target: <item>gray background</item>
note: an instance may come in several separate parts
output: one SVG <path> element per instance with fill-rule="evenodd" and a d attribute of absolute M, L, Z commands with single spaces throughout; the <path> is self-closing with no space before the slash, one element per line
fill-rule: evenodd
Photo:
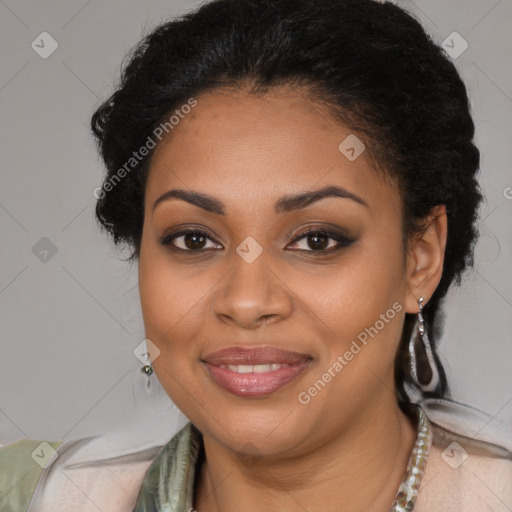
<path fill-rule="evenodd" d="M 23 437 L 52 440 L 73 438 L 134 424 L 160 432 L 164 440 L 174 433 L 183 419 L 164 393 L 144 401 L 139 374 L 140 364 L 132 352 L 144 337 L 137 288 L 137 269 L 120 260 L 129 254 L 116 252 L 95 224 L 93 190 L 101 184 L 103 170 L 89 133 L 90 114 L 113 90 L 123 56 L 142 36 L 163 20 L 193 8 L 200 2 L 169 0 L 90 1 L 0 0 L 1 74 L 0 83 L 2 162 L 0 200 L 1 249 L 0 302 L 1 314 L 0 445 Z M 512 189 L 510 129 L 512 106 L 512 80 L 510 66 L 512 0 L 421 0 L 398 2 L 416 14 L 439 44 L 456 30 L 469 44 L 468 49 L 455 61 L 469 88 L 482 158 L 481 182 L 487 199 L 481 210 L 481 239 L 476 248 L 476 268 L 467 274 L 462 287 L 451 290 L 447 303 L 448 318 L 440 348 L 455 398 L 483 409 L 500 421 L 512 424 L 512 273 L 509 266 L 512 259 Z M 58 42 L 58 48 L 47 60 L 40 57 L 30 45 L 45 30 Z M 58 252 L 45 256 L 40 250 L 53 244 Z"/>

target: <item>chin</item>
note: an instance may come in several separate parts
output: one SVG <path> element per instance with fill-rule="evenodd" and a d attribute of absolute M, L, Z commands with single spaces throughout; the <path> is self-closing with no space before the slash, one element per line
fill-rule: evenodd
<path fill-rule="evenodd" d="M 275 403 L 260 399 L 256 400 L 245 400 L 249 403 L 232 405 L 229 410 L 225 404 L 215 415 L 205 415 L 197 411 L 200 416 L 196 422 L 191 420 L 203 434 L 209 435 L 235 452 L 251 454 L 251 450 L 255 450 L 260 454 L 279 454 L 293 449 L 297 444 L 301 444 L 301 439 L 306 441 L 314 430 L 315 423 L 310 411 L 299 404 L 291 406 L 282 401 Z"/>

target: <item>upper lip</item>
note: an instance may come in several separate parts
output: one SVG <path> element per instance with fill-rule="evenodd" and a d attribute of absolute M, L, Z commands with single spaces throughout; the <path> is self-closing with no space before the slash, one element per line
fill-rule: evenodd
<path fill-rule="evenodd" d="M 233 346 L 213 352 L 204 357 L 203 361 L 216 366 L 223 365 L 236 365 L 243 364 L 252 365 L 277 363 L 278 364 L 293 364 L 301 362 L 312 358 L 307 354 L 290 351 L 271 346 L 261 347 L 253 347 Z"/>

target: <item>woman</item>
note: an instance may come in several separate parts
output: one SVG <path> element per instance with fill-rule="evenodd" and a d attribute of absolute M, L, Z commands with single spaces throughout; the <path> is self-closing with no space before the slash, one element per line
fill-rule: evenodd
<path fill-rule="evenodd" d="M 450 416 L 476 423 L 484 416 L 467 416 L 468 408 L 447 402 L 447 382 L 434 345 L 440 334 L 439 311 L 447 290 L 471 263 L 478 206 L 482 197 L 476 179 L 479 162 L 466 90 L 454 66 L 411 16 L 393 4 L 364 0 L 216 0 L 177 20 L 161 25 L 136 46 L 117 90 L 94 114 L 91 125 L 108 171 L 98 197 L 96 216 L 115 241 L 132 247 L 131 261 L 138 261 L 140 294 L 147 341 L 145 372 L 150 380 L 157 376 L 165 391 L 191 422 L 159 450 L 148 448 L 139 468 L 124 478 L 123 498 L 106 479 L 101 504 L 86 493 L 95 506 L 142 512 L 165 510 L 210 512 L 240 510 L 405 511 L 512 510 L 512 455 L 509 447 L 449 428 Z"/>

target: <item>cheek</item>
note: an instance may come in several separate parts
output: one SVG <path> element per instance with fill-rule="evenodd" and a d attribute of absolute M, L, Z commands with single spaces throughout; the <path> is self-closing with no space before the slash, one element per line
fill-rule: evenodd
<path fill-rule="evenodd" d="M 403 322 L 403 293 L 405 289 L 402 277 L 401 259 L 396 259 L 390 244 L 387 250 L 380 251 L 378 255 L 368 247 L 360 251 L 349 260 L 345 260 L 343 264 L 312 276 L 304 274 L 294 281 L 301 284 L 296 293 L 306 300 L 308 307 L 314 314 L 310 316 L 322 338 L 319 364 L 312 377 L 308 379 L 307 386 L 314 386 L 317 381 L 329 382 L 326 392 L 318 393 L 313 402 L 319 414 L 326 408 L 332 410 L 342 401 L 348 409 L 358 403 L 365 403 L 381 388 L 383 382 L 388 382 L 394 366 L 394 360 Z"/>
<path fill-rule="evenodd" d="M 141 304 L 146 336 L 154 342 L 160 350 L 162 355 L 169 355 L 174 354 L 178 351 L 187 351 L 194 347 L 182 341 L 194 336 L 200 325 L 200 319 L 204 318 L 205 298 L 208 288 L 208 284 L 204 277 L 195 272 L 184 271 L 182 266 L 173 265 L 163 251 L 149 249 L 142 253 L 139 262 L 139 288 Z"/>
<path fill-rule="evenodd" d="M 368 390 L 386 380 L 393 367 L 394 358 L 403 323 L 403 302 L 406 288 L 403 267 L 401 238 L 397 235 L 391 239 L 389 233 L 385 237 L 367 236 L 357 249 L 338 264 L 317 272 L 313 277 L 305 273 L 295 276 L 294 281 L 301 287 L 297 291 L 314 313 L 313 318 L 325 334 L 322 362 L 319 366 L 317 378 L 342 355 L 343 379 L 333 379 L 332 393 L 326 393 L 318 402 L 334 400 L 341 394 L 353 391 L 363 396 L 363 388 Z"/>
<path fill-rule="evenodd" d="M 402 303 L 405 288 L 400 245 L 388 243 L 386 249 L 375 242 L 365 241 L 335 264 L 314 269 L 314 272 L 297 267 L 289 271 L 285 279 L 291 289 L 308 307 L 323 324 L 327 337 L 332 338 L 333 333 L 338 340 L 346 340 L 372 324 L 396 302 Z"/>
<path fill-rule="evenodd" d="M 159 381 L 167 394 L 176 405 L 190 417 L 194 417 L 195 409 L 189 410 L 191 405 L 190 393 L 197 396 L 198 392 L 193 392 L 195 382 L 194 377 L 197 370 L 197 344 L 188 341 L 199 337 L 200 320 L 206 316 L 200 312 L 204 305 L 201 299 L 205 293 L 197 278 L 186 276 L 156 251 L 151 255 L 147 252 L 139 259 L 139 288 L 145 334 L 159 349 L 160 353 L 152 364 Z"/>

